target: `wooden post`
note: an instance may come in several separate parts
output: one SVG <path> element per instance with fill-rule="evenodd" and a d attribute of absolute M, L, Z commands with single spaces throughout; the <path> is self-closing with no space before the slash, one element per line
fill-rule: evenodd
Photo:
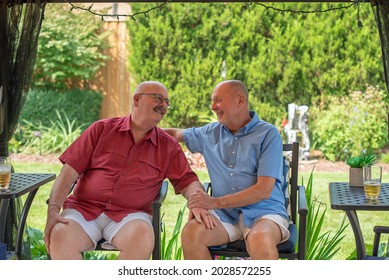
<path fill-rule="evenodd" d="M 119 116 L 126 116 L 131 112 L 132 96 L 132 90 L 130 87 L 130 74 L 127 67 L 128 55 L 128 47 L 129 37 L 126 22 L 127 18 L 120 17 L 119 20 L 115 17 L 110 19 L 105 17 L 103 26 L 104 30 L 111 32 L 108 40 L 111 47 L 105 51 L 110 58 L 106 64 L 98 73 L 92 82 L 92 88 L 103 93 L 104 97 L 100 114 L 100 118 L 107 118 Z M 130 12 L 130 5 L 123 3 L 118 4 L 116 3 L 113 8 L 108 14 L 113 14 L 112 10 L 119 14 L 125 14 Z"/>

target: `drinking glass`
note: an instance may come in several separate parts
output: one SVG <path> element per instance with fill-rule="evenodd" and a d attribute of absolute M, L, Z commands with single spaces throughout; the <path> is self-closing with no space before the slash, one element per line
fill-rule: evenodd
<path fill-rule="evenodd" d="M 365 195 L 368 200 L 374 200 L 378 199 L 380 192 L 382 176 L 382 167 L 377 165 L 373 165 L 371 166 L 367 166 L 363 167 L 363 171 L 364 189 Z"/>
<path fill-rule="evenodd" d="M 0 190 L 3 190 L 8 189 L 11 175 L 11 163 L 9 158 L 7 157 L 0 157 Z"/>

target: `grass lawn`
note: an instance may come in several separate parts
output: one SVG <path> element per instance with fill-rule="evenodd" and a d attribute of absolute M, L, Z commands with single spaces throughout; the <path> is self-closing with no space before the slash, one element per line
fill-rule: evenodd
<path fill-rule="evenodd" d="M 329 182 L 341 181 L 348 182 L 348 173 L 344 172 L 320 172 L 314 171 L 313 180 L 313 194 L 327 206 L 326 218 L 324 224 L 324 231 L 335 232 L 340 225 L 346 214 L 342 211 L 330 209 L 328 189 Z M 31 207 L 27 222 L 28 226 L 39 229 L 43 231 L 45 224 L 47 207 L 45 202 L 49 195 L 50 190 L 52 186 L 51 182 L 40 188 Z M 373 227 L 376 225 L 389 225 L 389 216 L 387 212 L 375 212 L 359 211 L 358 213 L 366 244 L 373 244 Z M 162 207 L 163 219 L 169 237 L 175 225 L 178 212 L 185 204 L 185 199 L 179 195 L 175 195 L 172 189 L 169 189 L 168 197 Z M 35 163 L 23 163 L 13 162 L 14 167 L 16 172 L 31 172 L 54 173 L 58 175 L 61 167 L 61 164 Z M 354 238 L 351 226 L 346 229 L 346 237 L 340 242 L 341 250 L 337 253 L 333 259 L 344 260 L 353 252 L 355 247 Z M 303 182 L 307 182 L 311 172 L 300 172 L 299 177 L 299 185 Z M 209 180 L 206 172 L 202 171 L 197 171 L 201 181 Z M 389 182 L 389 174 L 384 174 L 383 182 Z"/>

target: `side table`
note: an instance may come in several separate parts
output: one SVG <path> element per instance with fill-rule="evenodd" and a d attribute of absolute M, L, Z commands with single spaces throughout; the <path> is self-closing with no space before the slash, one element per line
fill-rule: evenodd
<path fill-rule="evenodd" d="M 358 210 L 369 211 L 389 211 L 389 183 L 383 183 L 381 186 L 381 192 L 379 198 L 375 201 L 370 201 L 365 198 L 364 190 L 363 187 L 350 187 L 348 182 L 331 182 L 329 185 L 329 190 L 331 206 L 332 209 L 345 211 L 348 218 L 354 234 L 358 259 L 362 259 L 366 257 L 366 250 L 363 235 L 357 213 Z"/>
<path fill-rule="evenodd" d="M 21 260 L 22 256 L 22 250 L 23 234 L 29 210 L 35 196 L 39 188 L 43 185 L 55 179 L 57 174 L 49 173 L 12 173 L 9 189 L 0 191 L 0 242 L 4 242 L 6 234 L 6 221 L 11 199 L 15 199 L 25 194 L 28 194 L 23 206 L 20 216 L 20 220 L 17 227 L 15 250 L 16 257 Z"/>

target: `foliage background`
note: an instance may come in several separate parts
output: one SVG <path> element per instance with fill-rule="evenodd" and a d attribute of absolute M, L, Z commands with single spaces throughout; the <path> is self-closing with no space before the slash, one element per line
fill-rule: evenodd
<path fill-rule="evenodd" d="M 89 13 L 71 12 L 68 5 L 55 4 L 57 5 L 47 5 L 39 39 L 37 56 L 32 84 L 22 111 L 16 133 L 10 143 L 10 152 L 48 153 L 55 152 L 61 152 L 89 125 L 99 117 L 103 95 L 88 88 L 88 84 L 108 57 L 103 54 L 104 49 L 108 47 L 107 32 L 102 32 L 102 21 L 97 17 Z M 36 137 L 36 131 L 40 132 L 41 137 Z"/>
<path fill-rule="evenodd" d="M 96 72 L 104 63 L 109 58 L 103 54 L 103 50 L 109 46 L 106 39 L 109 34 L 101 31 L 102 23 L 101 19 L 89 13 L 70 13 L 68 5 L 47 5 L 45 13 L 49 15 L 44 18 L 39 39 L 38 49 L 33 78 L 33 87 L 38 87 L 46 89 L 51 89 L 53 88 L 65 90 L 70 87 L 77 88 L 82 87 L 84 83 L 93 78 Z"/>
<path fill-rule="evenodd" d="M 312 116 L 315 120 L 311 128 L 313 137 L 316 142 L 314 145 L 320 147 L 328 159 L 333 161 L 346 160 L 351 156 L 355 156 L 359 155 L 363 152 L 373 152 L 378 151 L 387 144 L 388 134 L 388 128 L 386 122 L 382 121 L 386 118 L 388 110 L 388 103 L 384 101 L 388 95 L 383 90 L 368 85 L 365 91 L 353 91 L 349 95 L 337 98 L 333 97 L 329 98 L 326 108 L 320 111 L 315 107 L 312 108 Z"/>
<path fill-rule="evenodd" d="M 76 89 L 64 91 L 52 90 L 47 90 L 32 89 L 29 92 L 20 118 L 36 124 L 40 123 L 43 125 L 50 125 L 53 120 L 57 119 L 56 109 L 59 111 L 64 110 L 69 118 L 76 121 L 77 125 L 83 125 L 84 128 L 99 118 L 99 114 L 103 97 L 100 93 L 90 90 L 84 90 Z"/>
<path fill-rule="evenodd" d="M 156 79 L 166 84 L 170 91 L 173 107 L 166 119 L 167 124 L 185 127 L 197 125 L 202 121 L 212 117 L 209 107 L 210 94 L 214 86 L 224 79 L 240 79 L 249 87 L 251 107 L 259 112 L 262 118 L 276 125 L 280 124 L 286 113 L 288 103 L 304 104 L 310 106 L 315 102 L 324 107 L 328 97 L 348 95 L 350 90 L 364 90 L 366 83 L 384 86 L 383 81 L 380 43 L 372 12 L 369 5 L 361 5 L 360 14 L 364 27 L 358 29 L 356 9 L 339 10 L 326 13 L 296 14 L 273 12 L 257 6 L 243 3 L 191 4 L 167 4 L 163 9 L 163 13 L 152 12 L 147 18 L 139 18 L 135 23 L 131 21 L 127 24 L 131 33 L 130 62 L 136 82 L 148 79 Z M 273 6 L 298 10 L 310 10 L 331 8 L 329 4 L 273 3 Z M 132 4 L 133 12 L 141 11 L 153 5 Z M 331 6 L 345 6 L 338 3 Z"/>
<path fill-rule="evenodd" d="M 387 143 L 387 123 L 386 114 L 388 99 L 385 89 L 379 37 L 370 4 L 361 4 L 359 15 L 364 28 L 357 28 L 358 11 L 355 4 L 351 9 L 334 10 L 326 13 L 281 13 L 249 3 L 169 3 L 160 10 L 152 10 L 147 17 L 139 16 L 136 21 L 128 20 L 128 28 L 131 38 L 129 63 L 134 85 L 144 80 L 158 79 L 168 87 L 172 106 L 161 126 L 187 127 L 200 125 L 216 120 L 209 107 L 210 94 L 214 86 L 224 79 L 240 79 L 249 87 L 251 108 L 257 111 L 262 119 L 279 126 L 287 114 L 287 104 L 309 105 L 309 120 L 311 148 L 323 151 L 326 158 L 332 160 L 343 160 L 350 155 L 360 154 L 367 146 L 379 154 Z M 87 12 L 68 12 L 69 6 L 48 5 L 48 15 L 43 23 L 33 87 L 60 88 L 67 94 L 71 86 L 83 87 L 105 61 L 101 51 L 107 46 L 106 34 L 100 32 L 101 20 Z M 271 3 L 275 8 L 311 11 L 348 6 L 343 3 Z M 71 106 L 82 112 L 88 108 L 88 101 L 76 102 L 63 107 L 70 119 L 82 123 L 81 114 L 73 115 Z M 35 110 L 28 100 L 22 114 L 42 120 L 48 120 L 46 110 Z M 147 10 L 156 4 L 132 3 L 133 13 Z M 355 92 L 362 92 L 361 96 L 367 95 L 371 87 L 375 87 L 374 94 L 378 92 L 377 98 L 355 98 Z M 63 96 L 70 99 L 77 98 L 70 95 Z M 369 115 L 368 120 L 363 116 L 367 111 Z"/>

